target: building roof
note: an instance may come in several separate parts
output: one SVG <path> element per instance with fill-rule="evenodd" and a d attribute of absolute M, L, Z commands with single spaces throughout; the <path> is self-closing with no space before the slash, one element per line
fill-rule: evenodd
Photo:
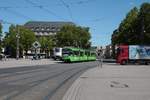
<path fill-rule="evenodd" d="M 68 22 L 58 21 L 30 21 L 26 23 L 25 22 L 24 26 L 29 27 L 53 27 L 51 26 L 56 27 L 61 27 L 65 25 L 76 25 L 72 22 Z"/>

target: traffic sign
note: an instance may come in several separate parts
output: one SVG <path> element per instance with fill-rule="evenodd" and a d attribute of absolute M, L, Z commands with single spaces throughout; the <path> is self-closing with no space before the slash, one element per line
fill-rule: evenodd
<path fill-rule="evenodd" d="M 37 48 L 41 47 L 41 45 L 38 41 L 36 41 L 31 45 L 35 48 Z"/>

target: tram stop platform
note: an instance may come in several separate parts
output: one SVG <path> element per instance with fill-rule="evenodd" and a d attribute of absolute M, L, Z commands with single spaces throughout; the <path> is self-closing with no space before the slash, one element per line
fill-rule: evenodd
<path fill-rule="evenodd" d="M 101 67 L 96 67 L 92 69 L 88 70 L 77 79 L 72 85 L 66 93 L 63 98 L 63 100 L 150 100 L 150 65 L 118 65 L 114 63 L 106 63 Z"/>

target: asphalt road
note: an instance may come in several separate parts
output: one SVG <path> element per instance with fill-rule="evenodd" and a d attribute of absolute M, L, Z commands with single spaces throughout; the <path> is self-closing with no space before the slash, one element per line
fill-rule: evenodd
<path fill-rule="evenodd" d="M 52 65 L 34 66 L 24 67 L 16 68 L 0 69 L 0 100 L 61 100 L 63 96 L 67 90 L 69 88 L 76 78 L 77 78 L 85 71 L 90 68 L 97 66 L 97 62 L 85 62 L 81 63 L 77 63 L 69 64 L 61 63 Z"/>

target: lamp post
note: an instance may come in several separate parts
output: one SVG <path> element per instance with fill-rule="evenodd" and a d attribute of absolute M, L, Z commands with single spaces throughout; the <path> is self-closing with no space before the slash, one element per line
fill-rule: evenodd
<path fill-rule="evenodd" d="M 16 26 L 17 31 L 16 36 L 17 41 L 16 42 L 16 58 L 18 61 L 19 58 L 19 54 L 20 56 L 19 51 L 19 37 L 20 39 L 19 31 L 19 26 Z"/>
<path fill-rule="evenodd" d="M 102 45 L 99 49 L 98 47 L 97 54 L 99 63 L 98 67 L 99 65 L 101 69 L 102 68 L 103 62 L 103 50 Z"/>

